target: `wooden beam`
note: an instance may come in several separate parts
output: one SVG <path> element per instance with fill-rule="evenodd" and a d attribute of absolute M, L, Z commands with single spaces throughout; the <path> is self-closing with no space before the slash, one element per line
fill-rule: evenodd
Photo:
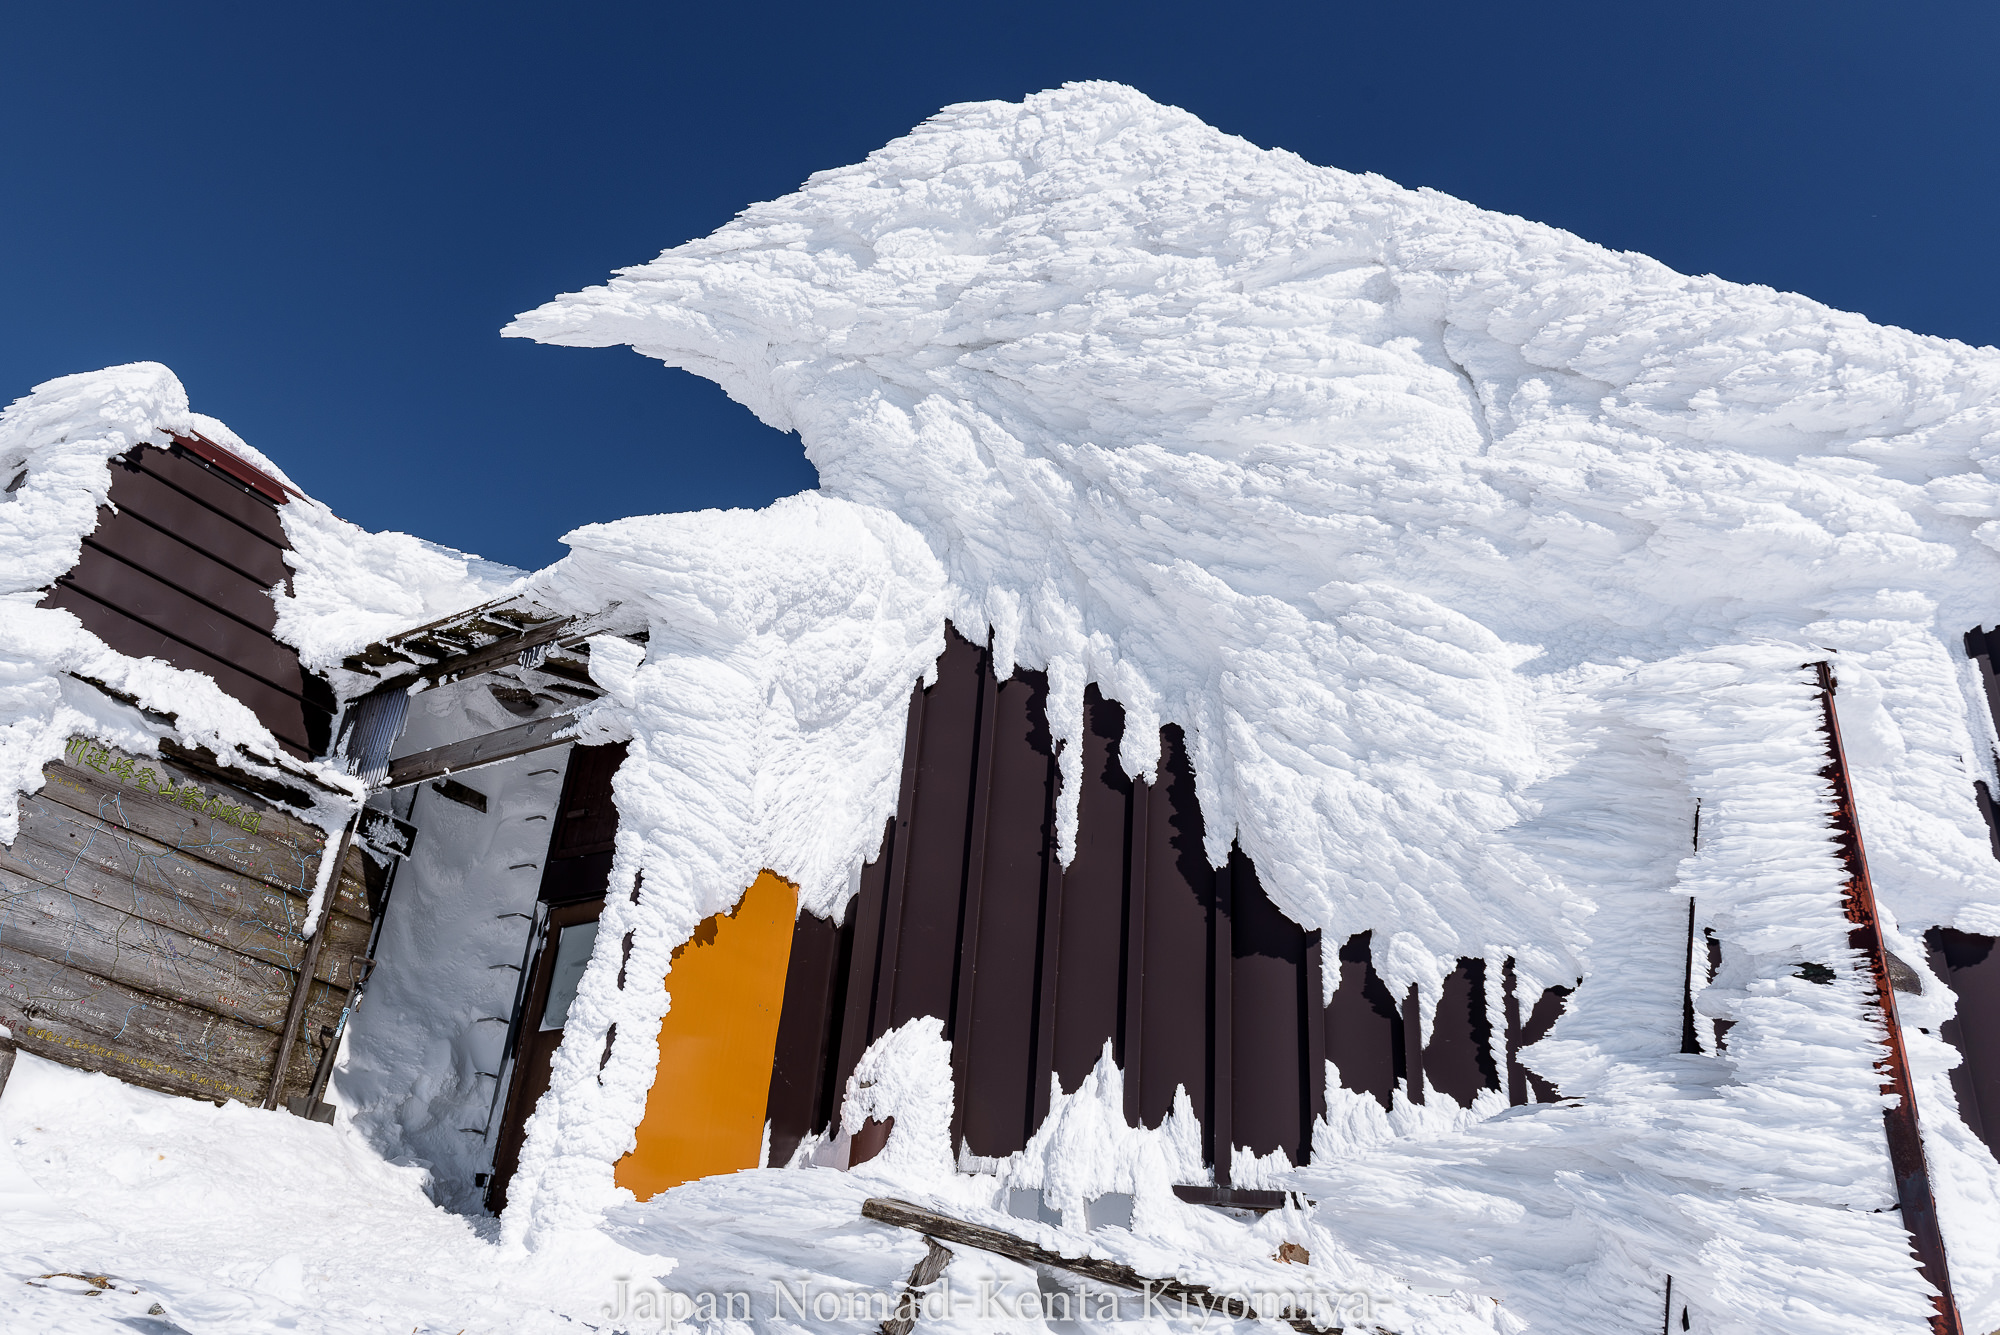
<path fill-rule="evenodd" d="M 384 787 L 398 788 L 504 760 L 573 740 L 566 732 L 578 722 L 574 715 L 562 714 L 540 719 L 392 760 Z"/>
<path fill-rule="evenodd" d="M 491 642 L 416 670 L 415 677 L 435 684 L 495 670 L 516 664 L 522 651 L 567 638 L 578 623 L 574 618 L 562 618 Z"/>
<path fill-rule="evenodd" d="M 1259 1315 L 1249 1303 L 1236 1297 L 1219 1294 L 1205 1285 L 1145 1277 L 1124 1264 L 1089 1257 L 1067 1258 L 1012 1234 L 949 1217 L 895 1198 L 868 1198 L 862 1205 L 863 1217 L 913 1231 L 928 1238 L 954 1242 L 1026 1264 L 1056 1268 L 1110 1285 L 1178 1302 L 1185 1300 L 1204 1312 L 1218 1313 L 1235 1320 L 1257 1320 Z M 1308 1317 L 1288 1309 L 1276 1318 L 1309 1335 L 1334 1335 L 1341 1328 L 1320 1326 Z"/>

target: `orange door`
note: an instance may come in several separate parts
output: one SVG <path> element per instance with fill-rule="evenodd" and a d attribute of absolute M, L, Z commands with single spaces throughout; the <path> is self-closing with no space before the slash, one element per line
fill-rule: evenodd
<path fill-rule="evenodd" d="M 615 1165 L 615 1180 L 642 1200 L 689 1180 L 759 1166 L 775 1048 L 796 912 L 796 888 L 767 870 L 760 874 L 731 914 L 710 916 L 674 954 L 667 984 L 672 1006 L 659 1029 L 660 1063 L 637 1134 L 636 1148 Z"/>

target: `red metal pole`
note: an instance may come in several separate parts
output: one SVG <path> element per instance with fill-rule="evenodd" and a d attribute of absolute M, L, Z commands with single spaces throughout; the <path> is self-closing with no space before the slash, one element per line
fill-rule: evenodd
<path fill-rule="evenodd" d="M 1936 1335 L 1963 1335 L 1963 1328 L 1953 1296 L 1931 1180 L 1921 1138 L 1919 1120 L 1874 893 L 1868 869 L 1835 707 L 1836 684 L 1828 662 L 1815 663 L 1821 691 L 1830 762 L 1824 773 L 1833 786 L 1835 802 L 1833 826 L 1849 878 L 1842 902 L 1851 927 L 1849 945 L 1864 953 L 1872 972 L 1881 1018 L 1886 1031 L 1886 1055 L 1877 1065 L 1883 1077 L 1882 1093 L 1896 1095 L 1896 1105 L 1884 1112 L 1889 1153 L 1903 1218 L 1921 1273 L 1938 1289 L 1931 1326 Z"/>

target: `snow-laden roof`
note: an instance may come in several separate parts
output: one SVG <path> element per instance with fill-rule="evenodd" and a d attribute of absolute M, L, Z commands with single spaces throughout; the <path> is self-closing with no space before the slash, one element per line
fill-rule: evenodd
<path fill-rule="evenodd" d="M 1832 1330 L 1915 1322 L 1924 1304 L 1893 1212 L 1860 983 L 1796 984 L 1797 960 L 1847 958 L 1808 660 L 1835 658 L 1860 809 L 1893 949 L 1919 965 L 1927 924 L 2000 932 L 2000 876 L 1970 795 L 1994 745 L 1957 637 L 2000 616 L 1999 353 L 1877 326 L 1798 296 L 1676 272 L 1546 227 L 1253 146 L 1119 85 L 1079 84 L 1025 100 L 950 107 L 899 141 L 611 280 L 518 317 L 507 333 L 576 346 L 624 345 L 712 378 L 771 425 L 799 433 L 823 488 L 763 512 L 633 519 L 572 534 L 576 555 L 543 576 L 654 610 L 650 649 L 614 692 L 634 734 L 614 888 L 645 868 L 645 904 L 611 895 L 603 940 L 634 930 L 642 975 L 761 865 L 801 881 L 808 901 L 839 899 L 893 802 L 893 733 L 925 617 L 946 614 L 1006 663 L 1046 669 L 1072 795 L 1084 690 L 1094 680 L 1129 710 L 1124 761 L 1144 775 L 1157 724 L 1186 727 L 1214 856 L 1237 835 L 1278 904 L 1335 940 L 1369 928 L 1389 986 L 1436 990 L 1459 955 L 1513 955 L 1533 983 L 1585 980 L 1572 1014 L 1529 1059 L 1585 1107 L 1523 1111 L 1423 1144 L 1357 1118 L 1328 1130 L 1314 1170 L 1340 1210 L 1322 1216 L 1362 1254 L 1495 1291 L 1559 1330 L 1635 1322 L 1666 1272 L 1713 1322 Z M 513 1195 L 553 1225 L 596 1209 L 653 1074 L 647 1044 L 622 1045 L 600 1076 L 598 1034 L 617 1018 L 649 1034 L 665 998 L 615 991 L 600 960 L 584 985 Z M 1952 1117 L 1941 1043 L 1912 1034 L 1961 1303 L 2000 1321 L 1993 1162 Z M 1689 898 L 1726 943 L 1726 966 L 1700 1004 L 1735 1019 L 1727 1067 L 1679 1055 L 1679 946 Z M 1941 1017 L 1936 989 L 1904 1009 L 1913 1026 Z M 890 744 L 834 747 L 842 727 Z"/>
<path fill-rule="evenodd" d="M 170 370 L 156 363 L 136 363 L 50 380 L 0 412 L 0 473 L 11 486 L 0 500 L 0 793 L 32 792 L 42 784 L 42 766 L 60 756 L 67 738 L 83 734 L 150 755 L 158 736 L 170 735 L 255 771 L 294 764 L 251 710 L 203 673 L 120 653 L 83 628 L 70 611 L 38 606 L 46 587 L 73 568 L 111 490 L 110 461 L 139 445 L 169 446 L 172 434 L 198 434 L 292 487 L 293 499 L 277 509 L 291 549 L 292 588 L 274 588 L 278 638 L 298 649 L 307 668 L 321 670 L 382 633 L 479 601 L 507 585 L 521 573 L 401 534 L 365 532 L 299 492 L 280 468 L 221 422 L 190 410 L 186 391 Z M 108 687 L 157 717 L 151 726 L 78 678 Z M 0 842 L 12 841 L 18 817 L 13 800 L 0 801 Z M 332 767 L 308 766 L 316 778 L 338 790 L 349 782 Z"/>

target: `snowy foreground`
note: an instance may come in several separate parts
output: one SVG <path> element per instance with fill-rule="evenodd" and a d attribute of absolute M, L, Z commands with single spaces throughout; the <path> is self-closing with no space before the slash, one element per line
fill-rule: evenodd
<path fill-rule="evenodd" d="M 1958 637 L 2000 617 L 2000 353 L 1876 326 L 1794 295 L 1679 274 L 1549 228 L 1251 146 L 1117 85 L 1078 85 L 1015 104 L 955 106 L 876 154 L 594 288 L 521 316 L 507 333 L 575 346 L 623 345 L 714 379 L 771 425 L 798 432 L 824 485 L 760 511 L 646 516 L 577 530 L 564 562 L 527 575 L 287 506 L 299 568 L 279 632 L 323 667 L 379 636 L 504 589 L 586 616 L 618 608 L 649 640 L 599 640 L 585 740 L 630 740 L 603 943 L 581 986 L 502 1221 L 446 1213 L 466 1198 L 452 1137 L 476 1101 L 463 996 L 424 993 L 422 941 L 393 942 L 349 1040 L 336 1126 L 153 1096 L 24 1058 L 0 1106 L 0 1263 L 10 1276 L 106 1273 L 119 1287 L 90 1298 L 60 1279 L 0 1305 L 6 1330 L 540 1331 L 658 1327 L 654 1280 L 687 1294 L 752 1294 L 751 1329 L 871 1328 L 880 1317 L 782 1315 L 771 1284 L 894 1293 L 923 1245 L 858 1221 L 859 1199 L 891 1191 L 983 1218 L 1005 1182 L 1141 1197 L 1140 1226 L 1092 1240 L 1140 1269 L 1256 1289 L 1280 1240 L 1308 1247 L 1314 1286 L 1371 1297 L 1370 1322 L 1409 1335 L 1657 1329 L 1667 1275 L 1696 1332 L 1921 1332 L 1929 1302 L 1893 1208 L 1865 984 L 1847 944 L 1809 663 L 1831 660 L 1887 943 L 1921 978 L 1902 1012 L 1957 1296 L 1970 1330 L 2000 1327 L 2000 1166 L 1957 1116 L 1940 1025 L 1953 1000 L 1924 962 L 1929 926 L 2000 935 L 2000 873 L 1972 797 L 1998 741 Z M 1133 739 L 1184 727 L 1215 859 L 1238 837 L 1278 906 L 1331 941 L 1372 930 L 1376 970 L 1431 1008 L 1459 956 L 1517 959 L 1524 988 L 1580 983 L 1567 1016 L 1523 1059 L 1567 1096 L 1562 1105 L 1381 1107 L 1333 1086 L 1309 1165 L 1237 1162 L 1236 1182 L 1298 1187 L 1319 1205 L 1250 1225 L 1162 1203 L 1180 1132 L 1112 1126 L 1103 1068 L 1019 1157 L 955 1175 L 937 1056 L 911 1031 L 877 1053 L 866 1109 L 899 1125 L 881 1161 L 857 1173 L 779 1167 L 698 1183 L 637 1205 L 611 1181 L 654 1078 L 655 1051 L 603 1036 L 653 1032 L 671 999 L 670 953 L 768 867 L 822 914 L 844 907 L 894 805 L 908 686 L 937 656 L 945 618 L 1011 664 L 1048 672 L 1053 735 L 1076 739 L 1088 684 L 1125 704 Z M 204 679 L 112 662 L 28 593 L 68 567 L 104 459 L 189 415 L 163 368 L 123 368 L 48 385 L 10 412 L 11 437 L 69 461 L 65 484 L 34 482 L 0 518 L 9 570 L 0 775 L 25 784 L 71 731 L 99 726 L 58 679 L 81 669 L 246 747 L 257 740 Z M 1695 1009 L 1731 1024 L 1727 1051 L 1681 1052 L 1689 902 L 1723 954 Z M 1074 1329 L 1013 1309 L 925 1319 L 918 1330 Z M 961 1257 L 952 1283 L 1038 1288 L 1026 1270 Z M 1205 1318 L 1142 1313 L 1127 1299 L 1125 1329 L 1196 1329 Z M 621 968 L 666 988 L 614 985 Z"/>
<path fill-rule="evenodd" d="M 660 1330 L 682 1315 L 690 1327 L 731 1330 L 874 1330 L 925 1249 L 920 1238 L 863 1223 L 858 1208 L 866 1196 L 910 1189 L 892 1173 L 768 1169 L 711 1179 L 614 1212 L 602 1229 L 526 1255 L 497 1245 L 493 1220 L 469 1220 L 431 1204 L 423 1168 L 390 1163 L 350 1128 L 167 1097 L 24 1056 L 0 1108 L 0 1329 L 8 1332 L 230 1335 L 282 1331 L 519 1333 Z M 953 1261 L 947 1293 L 935 1297 L 920 1330 L 973 1332 L 1050 1330 L 1038 1316 L 1053 1299 L 1088 1319 L 1054 1329 L 1193 1330 L 1204 1324 L 1199 1313 L 1183 1321 L 1177 1304 L 1105 1288 L 1061 1292 L 1024 1266 L 970 1252 Z M 1299 1288 L 1267 1258 L 1286 1238 L 1333 1244 L 1294 1212 L 1246 1226 L 1189 1206 L 1177 1246 L 1129 1246 L 1114 1254 L 1164 1273 L 1177 1269 L 1244 1292 Z M 1358 1268 L 1311 1282 L 1349 1317 L 1367 1312 L 1387 1329 L 1470 1333 L 1496 1329 L 1491 1300 L 1418 1292 L 1394 1278 Z M 1034 1235 L 1037 1226 L 993 1214 L 989 1187 L 970 1182 L 945 1197 L 956 1212 Z M 705 1302 L 751 1320 L 702 1323 Z M 1211 1317 L 1210 1330 L 1238 1325 Z"/>

